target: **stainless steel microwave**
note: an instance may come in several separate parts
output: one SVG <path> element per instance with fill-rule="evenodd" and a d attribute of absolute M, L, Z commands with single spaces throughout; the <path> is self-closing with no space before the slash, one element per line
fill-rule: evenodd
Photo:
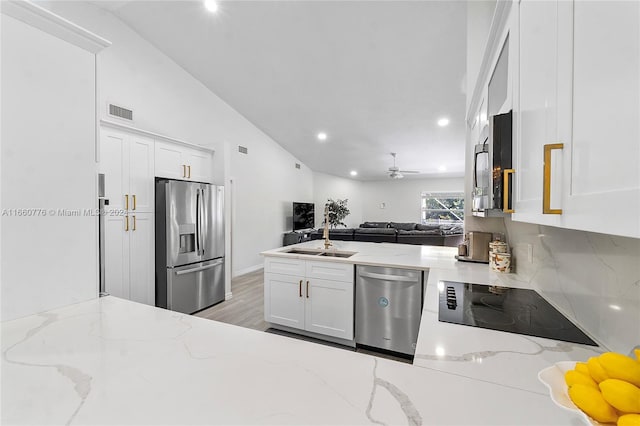
<path fill-rule="evenodd" d="M 474 148 L 472 208 L 472 215 L 481 217 L 498 216 L 513 212 L 512 197 L 513 180 L 512 157 L 512 118 L 513 114 L 510 110 L 508 113 L 501 114 L 490 117 L 488 126 L 482 131 L 480 141 Z"/>

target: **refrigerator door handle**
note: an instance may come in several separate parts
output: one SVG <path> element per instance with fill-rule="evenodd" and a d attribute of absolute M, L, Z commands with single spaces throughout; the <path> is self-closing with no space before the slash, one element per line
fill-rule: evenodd
<path fill-rule="evenodd" d="M 190 269 L 178 271 L 177 270 L 176 275 L 182 275 L 190 273 L 197 272 L 213 268 L 214 267 L 219 266 L 224 262 L 221 260 L 214 263 L 207 265 Z"/>
<path fill-rule="evenodd" d="M 199 218 L 200 218 L 199 234 L 201 243 L 200 247 L 201 249 L 201 255 L 204 256 L 204 252 L 205 252 L 203 244 L 204 242 L 203 223 L 205 219 L 205 191 L 204 189 L 200 189 L 200 191 L 202 198 L 200 206 Z"/>
<path fill-rule="evenodd" d="M 197 255 L 200 255 L 200 243 L 201 245 L 200 236 L 200 220 L 199 216 L 200 208 L 200 192 L 199 188 L 196 188 L 196 233 L 195 237 L 196 251 Z"/>

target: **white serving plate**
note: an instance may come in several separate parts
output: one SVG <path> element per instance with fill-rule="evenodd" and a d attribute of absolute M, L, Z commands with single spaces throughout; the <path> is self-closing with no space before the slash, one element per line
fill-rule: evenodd
<path fill-rule="evenodd" d="M 601 426 L 605 425 L 592 419 L 579 409 L 570 399 L 568 393 L 568 389 L 564 379 L 566 371 L 574 369 L 576 361 L 563 361 L 555 364 L 542 370 L 538 374 L 538 378 L 549 390 L 551 398 L 554 403 L 562 408 L 577 414 L 582 418 L 586 425 Z"/>

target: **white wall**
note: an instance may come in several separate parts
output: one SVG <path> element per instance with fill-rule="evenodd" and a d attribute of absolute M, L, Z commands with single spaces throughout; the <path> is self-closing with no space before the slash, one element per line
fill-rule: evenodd
<path fill-rule="evenodd" d="M 363 182 L 363 204 L 362 213 L 363 221 L 421 222 L 421 192 L 444 192 L 457 191 L 462 192 L 464 188 L 464 178 L 459 178 L 423 179 L 410 179 L 375 181 Z M 380 207 L 384 202 L 384 208 Z"/>
<path fill-rule="evenodd" d="M 339 177 L 323 173 L 313 172 L 313 201 L 315 204 L 315 211 L 316 227 L 321 227 L 323 223 L 324 206 L 328 199 L 348 199 L 347 206 L 351 213 L 345 218 L 344 222 L 349 228 L 356 227 L 363 221 L 362 207 L 363 205 L 363 196 L 362 183 L 357 180 Z"/>
<path fill-rule="evenodd" d="M 312 181 L 310 170 L 303 165 L 300 170 L 294 168 L 295 158 L 170 59 L 112 14 L 86 2 L 43 1 L 39 3 L 56 13 L 110 40 L 114 44 L 98 56 L 99 109 L 106 118 L 106 104 L 110 102 L 132 109 L 135 113 L 133 126 L 215 149 L 214 160 L 214 183 L 225 185 L 227 201 L 227 223 L 231 225 L 230 234 L 231 254 L 228 258 L 227 269 L 234 275 L 254 269 L 263 263 L 258 252 L 281 245 L 283 233 L 291 227 L 286 218 L 292 201 L 311 199 Z M 249 147 L 249 155 L 238 154 L 237 145 Z"/>

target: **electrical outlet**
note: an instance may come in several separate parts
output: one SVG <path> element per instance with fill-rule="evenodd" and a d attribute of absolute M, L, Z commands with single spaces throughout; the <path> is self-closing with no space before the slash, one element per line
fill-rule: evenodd
<path fill-rule="evenodd" d="M 527 254 L 529 263 L 533 263 L 533 248 L 532 244 L 527 244 Z"/>

